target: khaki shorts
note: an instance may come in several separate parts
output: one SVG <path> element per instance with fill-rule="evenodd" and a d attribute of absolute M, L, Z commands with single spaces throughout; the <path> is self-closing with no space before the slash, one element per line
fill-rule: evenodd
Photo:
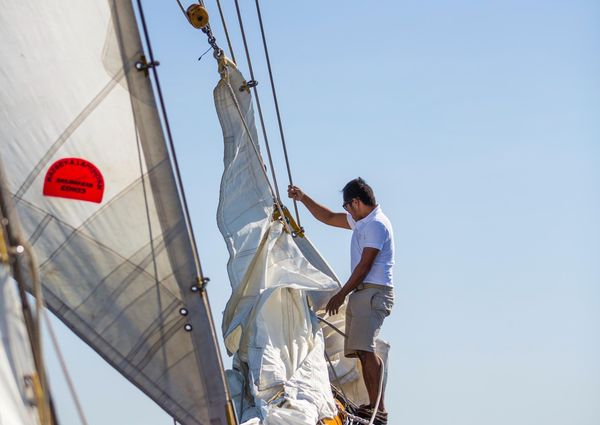
<path fill-rule="evenodd" d="M 378 335 L 385 317 L 389 315 L 394 303 L 394 294 L 393 287 L 366 283 L 361 283 L 350 296 L 346 311 L 346 336 L 344 349 L 346 357 L 357 357 L 357 351 L 375 352 L 375 341 Z"/>

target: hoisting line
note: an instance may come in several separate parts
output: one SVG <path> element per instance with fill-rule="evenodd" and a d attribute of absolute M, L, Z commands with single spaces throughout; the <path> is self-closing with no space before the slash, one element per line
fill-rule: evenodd
<path fill-rule="evenodd" d="M 326 350 L 324 348 L 324 353 L 327 361 L 336 380 L 338 386 L 345 400 L 349 400 L 343 389 L 341 381 L 337 373 L 329 356 Z"/>
<path fill-rule="evenodd" d="M 289 234 L 294 235 L 291 228 L 285 217 L 284 211 L 279 199 L 275 194 L 274 188 L 269 179 L 266 170 L 264 166 L 264 162 L 250 131 L 248 125 L 242 112 L 229 79 L 227 65 L 225 64 L 222 66 L 226 69 L 223 70 L 224 76 L 222 75 L 229 89 L 230 94 L 241 120 L 248 137 L 248 140 L 252 147 L 261 165 L 261 170 L 265 178 L 272 196 L 275 202 L 276 207 L 278 210 L 282 219 L 284 226 Z"/>
<path fill-rule="evenodd" d="M 152 66 L 152 71 L 160 104 L 174 167 L 178 186 L 181 196 L 185 223 L 191 243 L 195 265 L 199 276 L 200 284 L 204 285 L 207 280 L 203 274 L 200 261 L 195 237 L 191 222 L 187 200 L 183 187 L 182 179 L 175 150 L 174 142 L 169 122 L 165 104 L 156 67 Z M 137 0 L 137 5 L 148 52 L 150 59 L 150 63 L 155 63 L 151 42 L 142 4 L 142 0 Z M 228 424 L 237 424 L 238 422 L 233 409 L 233 403 L 227 382 L 225 381 L 225 377 L 221 374 L 224 387 L 225 395 L 227 401 L 226 414 Z M 222 369 L 223 367 L 223 361 L 219 352 L 217 350 L 217 359 Z M 211 313 L 208 316 L 210 326 L 214 327 L 213 319 Z M 184 10 L 179 0 L 177 2 L 188 20 L 187 14 Z M 215 40 L 211 33 L 208 41 L 212 40 L 211 46 L 212 48 Z M 203 297 L 204 303 L 208 302 L 207 298 Z M 222 49 L 219 50 L 222 55 Z M 215 50 L 215 58 L 217 53 Z"/>
<path fill-rule="evenodd" d="M 255 97 L 262 131 L 267 151 L 271 173 L 273 178 L 277 199 L 281 202 L 280 194 L 273 162 L 272 156 L 266 130 L 258 91 L 254 83 L 252 87 Z M 239 25 L 245 50 L 246 57 L 248 64 L 251 80 L 256 82 L 254 75 L 253 68 L 246 37 L 242 18 L 238 0 L 235 0 L 235 4 L 236 8 Z"/>
<path fill-rule="evenodd" d="M 49 317 L 45 309 L 43 313 L 47 329 L 48 329 L 52 344 L 60 364 L 62 372 L 70 392 L 72 399 L 74 403 L 81 422 L 84 425 L 88 425 L 81 403 L 72 379 L 70 375 L 63 355 L 61 350 L 55 333 Z"/>
<path fill-rule="evenodd" d="M 234 53 L 228 30 L 227 27 L 224 15 L 221 5 L 220 0 L 216 0 L 216 1 L 224 30 L 224 31 L 228 45 L 231 58 L 234 63 L 237 63 Z"/>
<path fill-rule="evenodd" d="M 280 198 L 278 192 L 277 186 L 273 187 L 264 166 L 264 161 L 258 149 L 258 144 L 254 141 L 248 125 L 242 112 L 232 87 L 229 80 L 227 65 L 227 61 L 224 57 L 224 52 L 217 44 L 209 23 L 207 23 L 201 30 L 207 35 L 209 44 L 214 49 L 214 56 L 219 65 L 219 70 L 229 89 L 230 94 L 235 105 L 251 145 L 261 166 L 261 170 L 264 176 L 276 207 L 279 212 L 283 224 L 287 232 L 292 236 L 295 234 L 292 230 L 289 224 L 285 218 L 284 208 L 282 207 Z M 275 185 L 277 184 L 269 148 L 267 143 L 267 149 L 269 153 L 269 158 Z M 177 2 L 188 20 L 188 16 L 179 0 Z M 199 4 L 203 5 L 203 1 Z"/>
<path fill-rule="evenodd" d="M 376 402 L 370 421 L 367 421 L 353 415 L 345 414 L 355 419 L 360 419 L 360 422 L 365 424 L 372 425 L 376 416 L 381 399 L 383 391 L 384 371 L 385 364 L 382 358 L 377 354 L 375 354 L 381 363 L 381 370 L 377 397 Z M 346 334 L 337 327 L 324 318 L 317 316 L 317 319 L 325 324 L 331 328 L 339 334 L 345 339 L 347 337 Z M 331 367 L 337 380 L 339 380 L 327 353 L 325 353 Z M 345 396 L 340 385 L 341 392 Z"/>
<path fill-rule="evenodd" d="M 220 0 L 216 0 L 220 15 L 221 19 L 228 45 L 231 58 L 235 64 L 236 61 L 232 45 L 224 16 L 220 2 Z M 186 10 L 180 0 L 176 0 L 177 4 L 184 15 L 189 20 L 189 16 Z M 199 0 L 199 5 L 206 9 L 204 2 L 204 0 Z"/>
<path fill-rule="evenodd" d="M 185 193 L 183 188 L 183 184 L 174 144 L 173 138 L 168 117 L 160 83 L 158 73 L 154 65 L 151 68 L 153 74 L 160 106 L 164 120 L 166 133 L 170 149 L 178 185 L 181 195 L 184 213 L 184 217 L 189 238 L 191 239 L 194 261 L 200 278 L 204 279 L 195 237 L 191 223 L 188 205 Z M 138 9 L 150 60 L 150 63 L 155 63 L 152 47 L 141 0 L 137 0 Z M 184 13 L 183 7 L 178 0 L 177 2 Z"/>
<path fill-rule="evenodd" d="M 259 4 L 259 0 L 255 0 L 263 44 L 268 70 L 276 113 L 280 135 L 283 149 L 286 166 L 290 185 L 293 185 L 291 170 L 284 133 L 275 85 L 273 75 L 267 44 L 262 18 L 262 16 Z M 300 221 L 299 213 L 296 199 L 293 200 L 298 227 L 302 227 Z"/>

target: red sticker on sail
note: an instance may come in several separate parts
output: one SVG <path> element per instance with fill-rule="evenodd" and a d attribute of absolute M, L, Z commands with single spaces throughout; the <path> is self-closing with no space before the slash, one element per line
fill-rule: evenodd
<path fill-rule="evenodd" d="M 104 180 L 102 175 L 98 168 L 90 162 L 79 158 L 62 158 L 51 165 L 46 174 L 44 182 L 43 194 L 46 196 L 58 197 L 79 200 L 97 203 L 101 203 L 104 192 Z"/>

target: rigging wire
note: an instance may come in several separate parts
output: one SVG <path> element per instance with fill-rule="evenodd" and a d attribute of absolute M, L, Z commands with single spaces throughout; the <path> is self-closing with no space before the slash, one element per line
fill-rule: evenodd
<path fill-rule="evenodd" d="M 170 148 L 178 186 L 181 196 L 183 207 L 184 218 L 189 237 L 191 241 L 195 265 L 200 278 L 204 281 L 204 277 L 200 261 L 195 237 L 191 222 L 187 200 L 183 186 L 181 174 L 176 153 L 172 134 L 160 83 L 158 73 L 155 66 L 151 67 L 161 110 L 164 121 L 166 133 Z M 150 63 L 155 63 L 153 51 L 143 9 L 142 0 L 137 0 L 138 9 L 150 61 Z M 185 15 L 185 12 L 181 3 L 177 0 L 177 2 Z"/>
<path fill-rule="evenodd" d="M 273 180 L 272 186 L 269 179 L 265 172 L 266 178 L 277 208 L 282 218 L 285 217 L 281 202 L 281 198 L 269 142 L 264 121 L 264 117 L 258 92 L 256 88 L 256 82 L 253 69 L 238 0 L 235 1 L 238 20 L 242 36 L 252 84 L 247 85 L 253 88 L 258 109 L 262 132 L 266 147 L 269 161 L 269 165 Z M 215 58 L 218 60 L 223 51 L 216 45 L 209 23 L 202 30 L 209 38 L 209 43 L 215 51 Z M 232 46 L 230 42 L 229 32 L 227 27 L 219 0 L 217 0 L 218 5 L 224 30 L 229 46 L 230 51 L 235 64 Z M 251 135 L 235 96 L 232 91 L 232 96 L 249 137 L 252 139 Z M 284 150 L 290 183 L 291 185 L 291 174 L 286 146 L 284 144 Z M 264 164 L 262 156 L 257 150 L 257 144 L 251 140 L 252 145 L 258 157 L 260 162 Z M 179 7 L 188 20 L 188 16 L 180 0 L 176 0 Z M 296 200 L 294 204 L 297 222 L 300 228 L 299 215 Z M 290 234 L 295 234 L 291 230 L 287 221 L 283 219 L 284 225 Z M 198 1 L 204 8 L 204 0 Z M 153 67 L 153 75 L 157 75 L 155 71 Z M 151 53 L 149 58 L 153 61 Z M 142 19 L 145 31 L 144 19 Z M 273 81 L 271 86 L 274 87 Z"/>
<path fill-rule="evenodd" d="M 226 22 L 223 11 L 221 5 L 220 0 L 216 0 L 216 1 L 224 30 L 224 31 L 228 45 L 231 58 L 234 63 L 237 63 L 234 53 Z"/>
<path fill-rule="evenodd" d="M 180 8 L 184 15 L 187 17 L 187 14 L 185 9 L 180 1 L 181 0 L 176 0 L 178 5 L 179 5 Z"/>
<path fill-rule="evenodd" d="M 254 84 L 253 89 L 259 114 L 259 118 L 268 156 L 270 168 L 274 183 L 277 199 L 281 202 L 280 194 L 273 162 L 270 146 L 268 139 L 258 91 Z M 245 32 L 238 0 L 235 0 L 237 15 L 241 33 L 248 65 L 251 79 L 252 81 L 256 81 L 254 75 L 252 63 L 250 56 L 248 44 Z"/>
<path fill-rule="evenodd" d="M 381 370 L 379 384 L 378 389 L 378 393 L 375 406 L 374 406 L 372 415 L 368 425 L 373 425 L 374 421 L 376 417 L 381 400 L 383 392 L 384 376 L 385 375 L 384 370 L 385 364 L 382 358 L 377 354 L 374 355 L 380 360 L 381 366 L 380 365 Z"/>
<path fill-rule="evenodd" d="M 324 350 L 325 357 L 334 376 L 339 389 L 341 392 L 345 400 L 349 400 L 343 389 L 341 381 L 334 367 L 329 355 L 328 354 L 326 350 Z"/>
<path fill-rule="evenodd" d="M 263 23 L 259 0 L 255 0 L 256 7 L 260 28 L 264 51 L 271 85 L 274 103 L 283 150 L 289 180 L 289 184 L 293 185 L 291 170 L 287 149 L 283 128 L 277 95 L 273 75 L 264 28 Z M 297 202 L 294 198 L 293 201 L 298 227 L 302 227 L 301 226 Z"/>
<path fill-rule="evenodd" d="M 378 393 L 375 406 L 371 417 L 369 422 L 365 421 L 360 423 L 365 423 L 369 425 L 372 425 L 376 416 L 383 392 L 383 385 L 385 373 L 385 364 L 382 358 L 377 354 L 375 354 L 381 363 L 381 370 L 379 382 Z M 345 339 L 347 336 L 344 332 L 327 320 L 317 315 L 317 319 L 331 328 Z M 334 369 L 331 361 L 327 353 L 325 352 L 327 359 L 336 379 L 339 381 L 337 374 Z M 345 398 L 346 397 L 341 386 L 340 384 L 340 389 Z"/>
<path fill-rule="evenodd" d="M 285 218 L 284 209 L 281 203 L 278 190 L 276 176 L 274 171 L 272 159 L 267 140 L 267 150 L 269 154 L 269 159 L 273 176 L 275 189 L 269 179 L 264 162 L 263 158 L 258 149 L 258 145 L 253 138 L 238 101 L 229 79 L 227 66 L 227 59 L 223 57 L 223 50 L 216 44 L 216 40 L 213 35 L 209 23 L 201 30 L 207 35 L 210 45 L 214 51 L 214 56 L 219 64 L 219 71 L 228 88 L 233 102 L 236 108 L 248 137 L 249 142 L 253 149 L 261 166 L 261 170 L 265 178 L 275 205 L 279 213 L 285 228 L 290 235 L 294 234 L 289 224 Z M 176 0 L 180 7 L 187 20 L 187 14 L 184 10 L 180 0 Z M 203 0 L 200 0 L 200 4 L 204 6 Z M 249 61 L 248 51 L 246 48 L 247 57 Z M 157 74 L 153 67 L 154 75 L 158 75 Z M 243 25 L 240 19 L 240 23 L 243 30 Z M 265 131 L 263 122 L 263 132 Z M 266 132 L 264 134 L 266 139 Z"/>
<path fill-rule="evenodd" d="M 176 177 L 177 187 L 181 195 L 184 219 L 190 242 L 197 273 L 198 283 L 202 287 L 208 282 L 208 278 L 204 276 L 201 265 L 195 236 L 191 222 L 188 204 L 184 189 L 173 138 L 158 74 L 155 66 L 151 66 L 153 76 L 161 110 L 174 168 Z M 136 0 L 138 11 L 151 64 L 156 64 L 153 53 L 151 41 L 145 17 L 142 0 Z M 227 405 L 233 411 L 231 396 L 226 382 L 224 376 L 222 376 Z M 211 34 L 208 23 L 203 30 L 209 37 L 209 42 L 213 48 L 217 47 Z M 203 291 L 199 291 L 199 294 L 203 300 L 206 308 L 210 310 L 207 297 L 203 295 Z M 214 325 L 212 315 L 208 314 L 208 324 L 214 332 Z M 217 351 L 217 358 L 221 368 L 224 369 L 223 361 L 220 354 Z M 216 59 L 222 54 L 222 50 L 217 48 L 215 52 Z M 187 15 L 183 9 L 181 3 L 177 0 L 179 5 L 187 20 Z M 233 413 L 233 423 L 237 424 L 235 417 L 235 413 Z M 199 4 L 203 5 L 202 0 Z"/>
<path fill-rule="evenodd" d="M 67 367 L 65 359 L 62 352 L 48 314 L 46 310 L 43 310 L 44 319 L 53 347 L 58 359 L 60 366 L 71 396 L 76 408 L 80 420 L 83 425 L 89 425 L 87 420 L 74 384 Z"/>
<path fill-rule="evenodd" d="M 230 82 L 227 74 L 225 80 L 230 94 L 241 120 L 248 137 L 248 140 L 252 147 L 258 159 L 262 166 L 260 168 L 267 182 L 270 191 L 280 215 L 284 226 L 291 236 L 293 233 L 290 225 L 285 218 L 284 211 L 279 198 L 275 194 L 274 188 L 269 179 L 260 153 L 256 143 L 253 139 L 248 125 L 244 117 L 240 106 Z M 224 73 L 229 73 L 227 69 L 225 69 Z"/>

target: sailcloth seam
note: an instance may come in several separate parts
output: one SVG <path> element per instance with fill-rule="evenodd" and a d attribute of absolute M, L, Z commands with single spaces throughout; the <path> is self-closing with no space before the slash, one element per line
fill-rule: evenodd
<path fill-rule="evenodd" d="M 141 368 L 145 368 L 156 354 L 162 347 L 164 342 L 168 341 L 168 340 L 179 332 L 185 332 L 182 330 L 185 322 L 185 317 L 178 317 L 169 321 L 164 324 L 164 331 L 161 336 L 161 338 L 157 338 L 155 342 L 151 345 L 143 356 L 136 360 L 136 364 Z M 159 326 L 154 326 L 148 329 L 150 334 L 158 331 Z M 135 354 L 139 354 L 143 347 L 141 345 Z M 127 358 L 131 360 L 133 358 L 128 355 Z M 165 371 L 171 367 L 165 367 Z M 193 350 L 188 351 L 192 352 Z"/>
<path fill-rule="evenodd" d="M 68 239 L 63 242 L 60 247 L 56 249 L 50 257 L 39 266 L 40 270 L 44 270 L 45 268 L 49 267 L 51 262 L 56 255 L 65 248 L 69 240 L 71 240 L 74 236 L 78 235 L 96 245 L 96 246 L 109 252 L 115 256 L 122 259 L 122 264 L 127 263 L 131 265 L 131 266 L 140 270 L 140 274 L 144 274 L 153 279 L 154 277 L 146 271 L 140 268 L 139 265 L 133 262 L 128 258 L 124 257 L 120 254 L 111 248 L 92 238 L 81 231 L 76 229 L 65 222 L 59 219 L 55 216 L 52 216 L 54 220 L 60 223 L 60 224 L 73 230 Z M 42 210 L 25 200 L 22 199 L 18 202 L 37 211 L 43 212 Z M 174 298 L 180 299 L 177 295 L 172 293 L 167 287 L 162 287 L 168 292 L 172 294 Z M 166 279 L 173 275 L 171 274 L 164 279 Z"/>
<path fill-rule="evenodd" d="M 145 270 L 145 268 L 149 263 L 150 259 L 153 254 L 151 252 L 143 258 L 137 263 L 133 262 L 132 258 L 136 257 L 140 253 L 146 250 L 150 243 L 148 243 L 135 253 L 117 266 L 99 282 L 97 286 L 90 293 L 80 304 L 74 307 L 76 309 L 85 304 L 88 300 L 94 296 L 98 288 L 105 282 L 111 278 L 113 274 L 118 273 L 119 270 L 127 264 L 132 265 L 136 264 L 136 267 L 123 279 L 121 281 L 115 290 L 108 296 L 112 299 L 118 298 L 120 294 L 124 292 L 130 283 Z M 160 249 L 154 252 L 159 253 L 163 251 L 166 245 L 166 242 L 162 241 L 157 245 Z M 165 280 L 169 277 L 166 277 L 162 280 Z M 156 238 L 159 240 L 160 236 Z"/>
<path fill-rule="evenodd" d="M 52 221 L 53 217 L 51 214 L 47 213 L 46 214 L 34 231 L 29 239 L 29 243 L 33 246 L 42 234 L 51 221 Z"/>
<path fill-rule="evenodd" d="M 141 179 L 139 177 L 105 203 L 95 212 L 87 218 L 77 227 L 72 226 L 54 215 L 22 198 L 17 197 L 17 195 L 14 195 L 15 203 L 22 203 L 43 214 L 48 214 L 52 216 L 52 218 L 61 224 L 72 229 L 72 233 L 66 238 L 63 244 L 69 242 L 70 238 L 81 231 L 92 221 L 100 215 L 114 203 L 132 191 L 141 183 Z M 159 168 L 166 159 L 166 157 L 145 173 L 145 177 Z M 46 261 L 39 266 L 42 267 L 49 261 L 53 259 L 56 253 L 61 248 L 61 244 L 55 251 L 51 253 Z"/>
<path fill-rule="evenodd" d="M 185 407 L 181 405 L 165 391 L 153 384 L 154 380 L 145 374 L 134 365 L 128 362 L 126 357 L 120 353 L 107 341 L 90 326 L 77 315 L 72 315 L 73 321 L 63 321 L 63 323 L 77 335 L 91 346 L 101 357 L 115 368 L 128 376 L 132 376 L 134 371 L 136 376 L 131 378 L 138 383 L 140 377 L 144 380 L 148 387 L 159 393 L 158 395 L 161 399 L 168 400 L 172 405 L 178 409 L 178 414 L 183 413 L 190 422 L 196 424 L 201 425 L 197 421 Z M 47 302 L 47 307 L 55 314 L 68 307 L 52 292 L 47 290 L 44 292 Z M 158 397 L 156 393 L 150 393 L 145 386 L 140 384 L 139 389 L 152 398 Z M 103 350 L 96 349 L 95 346 L 102 346 Z M 89 332 L 83 332 L 85 328 Z M 96 344 L 90 344 L 93 340 Z M 170 413 L 170 409 L 164 408 Z M 108 354 L 112 352 L 112 356 Z"/>
<path fill-rule="evenodd" d="M 64 130 L 58 138 L 46 152 L 26 178 L 15 194 L 15 198 L 21 199 L 33 183 L 35 179 L 41 172 L 44 167 L 61 147 L 75 131 L 102 102 L 125 75 L 124 68 L 103 87 L 100 91 Z"/>

